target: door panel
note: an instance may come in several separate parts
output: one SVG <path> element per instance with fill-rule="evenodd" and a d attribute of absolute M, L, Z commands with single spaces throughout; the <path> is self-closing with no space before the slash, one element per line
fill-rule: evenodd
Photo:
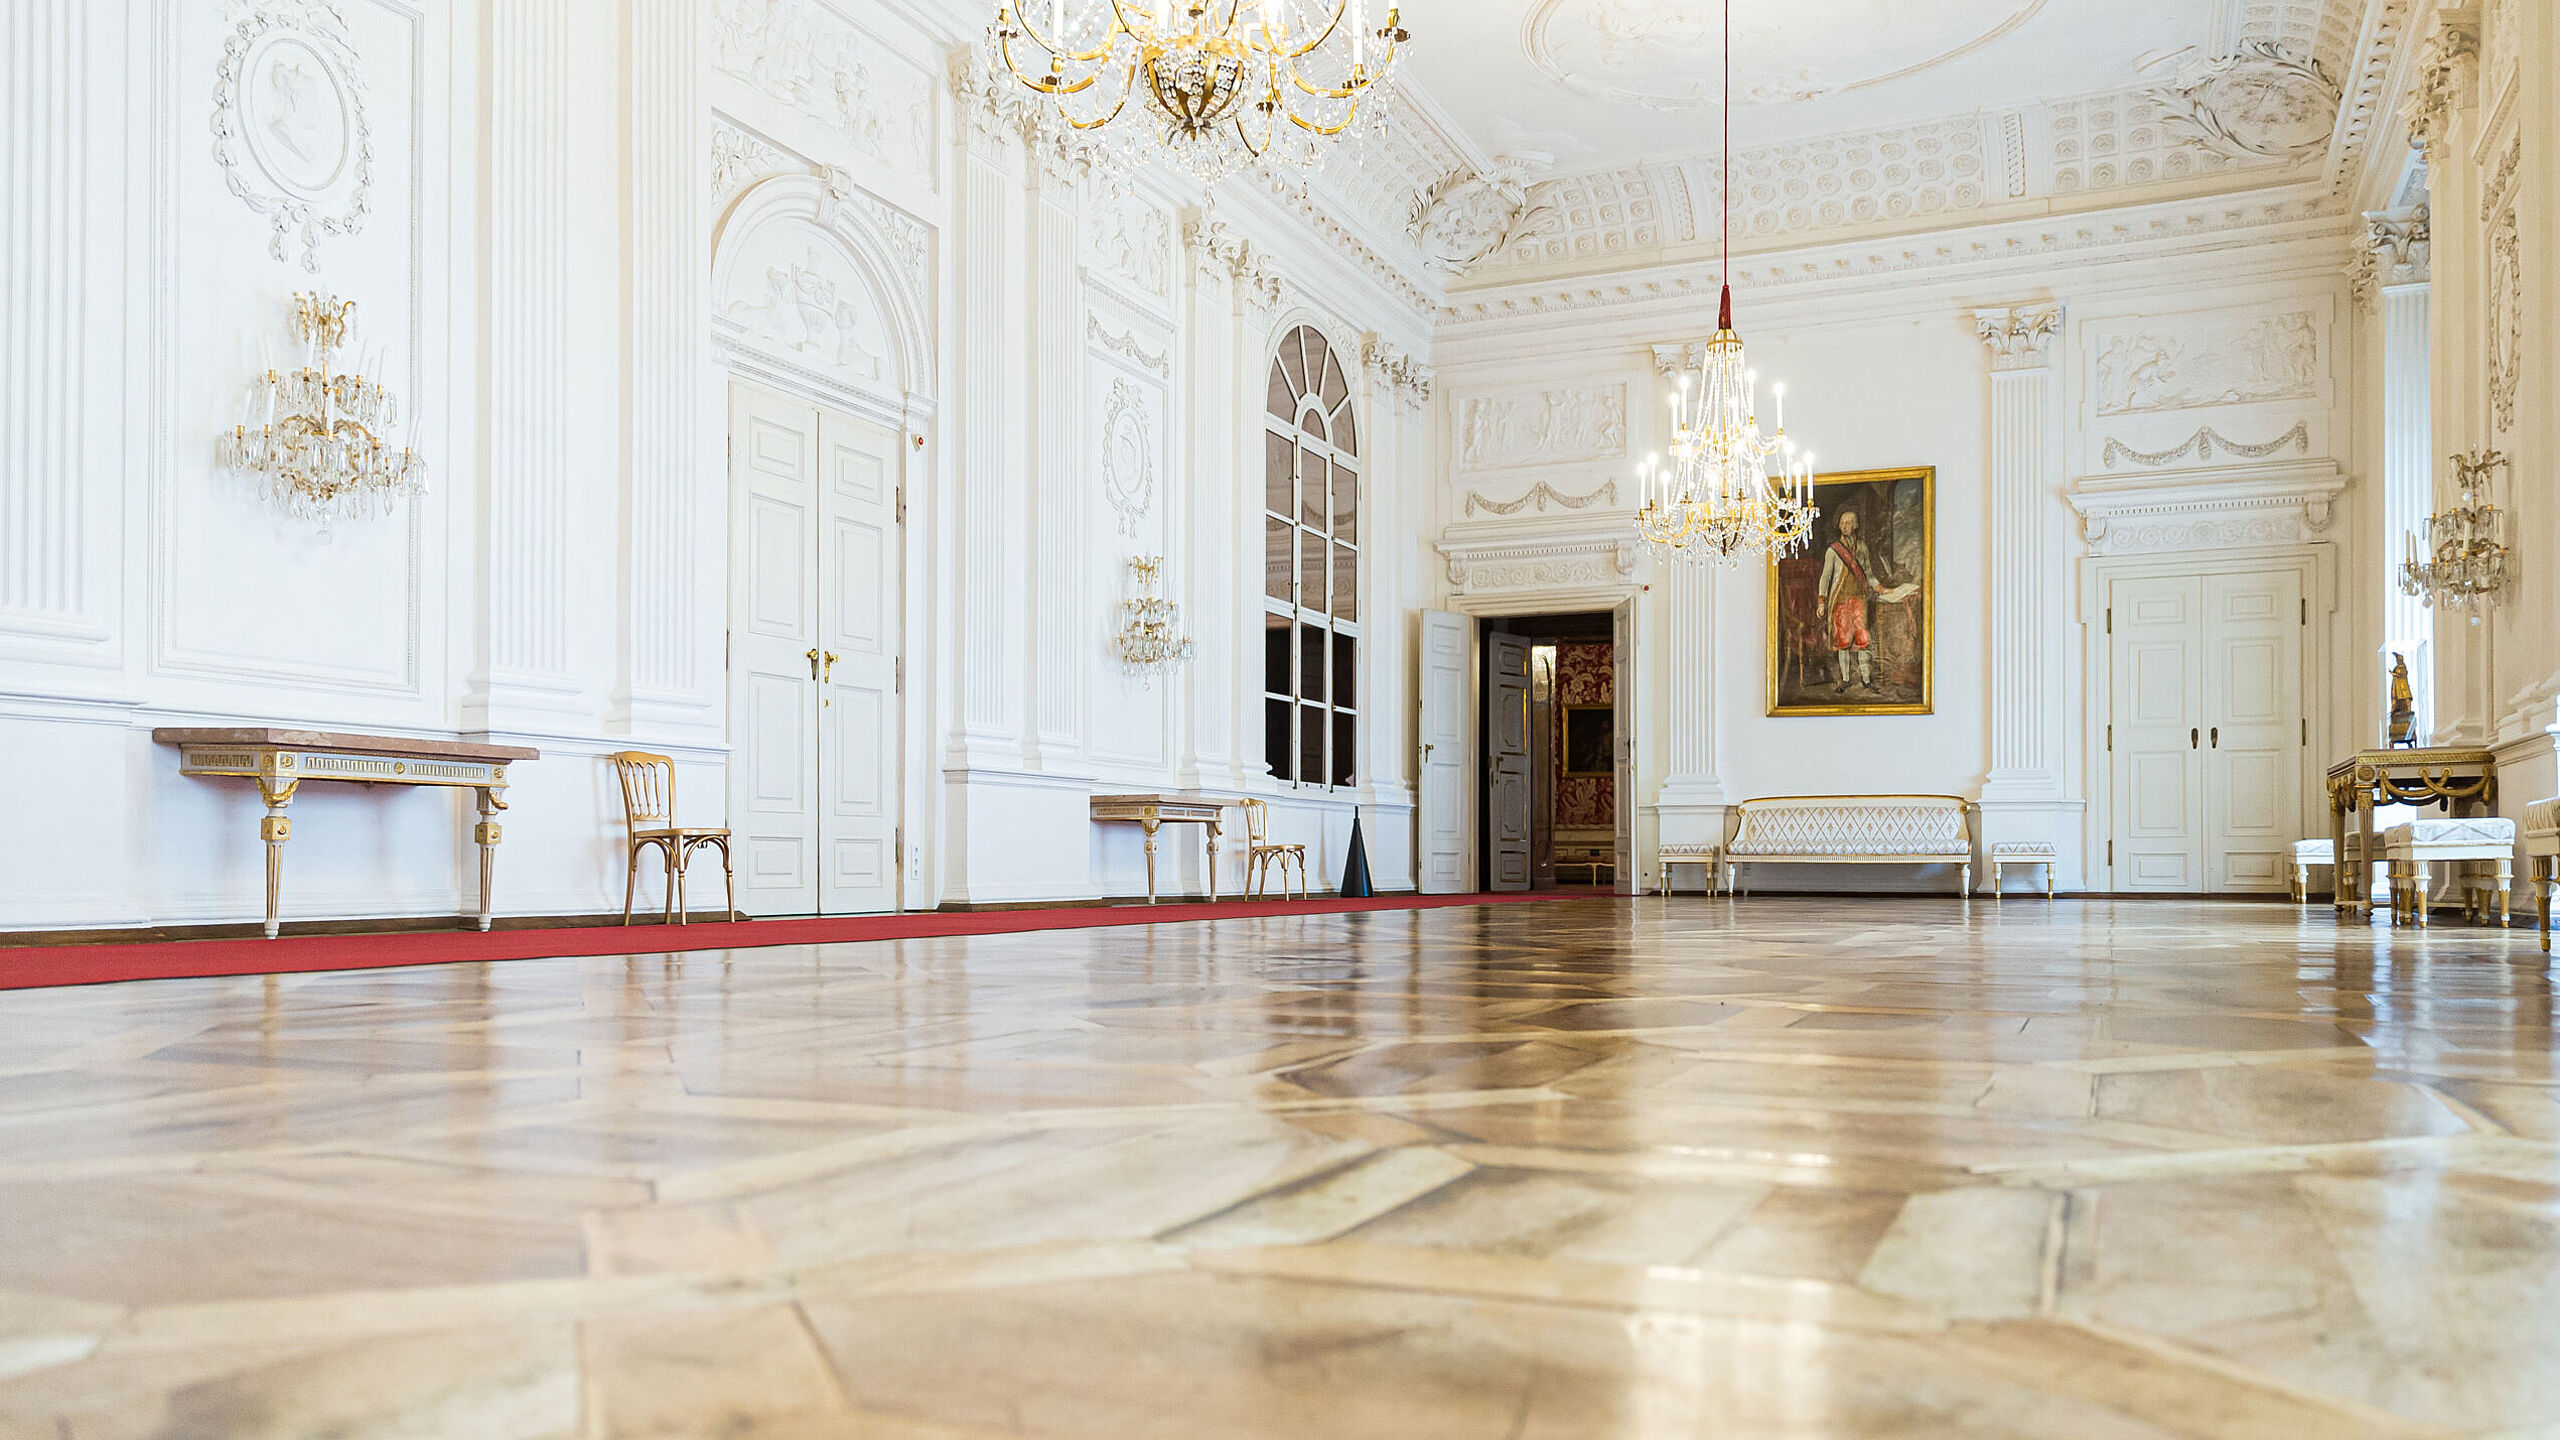
<path fill-rule="evenodd" d="M 2196 638 L 2201 590 L 2193 578 L 2123 580 L 2112 584 L 2112 741 L 2113 889 L 2131 892 L 2192 892 L 2202 889 L 2205 873 L 2202 831 L 2204 770 L 2194 731 L 2199 704 L 2201 647 Z"/>
<path fill-rule="evenodd" d="M 2114 888 L 2126 891 L 2272 893 L 2288 888 L 2291 846 L 2304 826 L 2303 608 L 2299 573 L 2290 569 L 2115 581 L 2110 588 Z"/>
<path fill-rule="evenodd" d="M 902 584 L 897 495 L 899 434 L 739 381 L 732 386 L 733 502 L 744 553 L 733 579 L 731 652 L 734 755 L 729 813 L 736 836 L 740 906 L 750 914 L 856 913 L 897 908 L 900 729 L 898 654 Z"/>
<path fill-rule="evenodd" d="M 807 914 L 818 907 L 817 677 L 806 653 L 817 646 L 818 435 L 815 409 L 751 385 L 737 384 L 731 394 L 733 514 L 746 551 L 732 575 L 731 677 L 732 737 L 745 751 L 732 756 L 728 814 L 736 848 L 739 907 L 750 915 Z"/>
<path fill-rule="evenodd" d="M 1485 738 L 1489 888 L 1495 891 L 1525 891 L 1531 887 L 1531 816 L 1533 796 L 1528 773 L 1528 712 L 1530 643 L 1515 636 L 1497 633 L 1486 636 Z"/>
<path fill-rule="evenodd" d="M 820 826 L 823 844 L 820 909 L 831 914 L 895 910 L 899 907 L 896 796 L 900 746 L 896 643 L 900 575 L 895 486 L 888 478 L 898 461 L 898 433 L 831 412 L 820 412 L 819 435 L 825 487 L 826 542 L 820 562 L 821 649 L 834 658 L 825 666 L 820 709 Z"/>
<path fill-rule="evenodd" d="M 2290 847 L 2303 833 L 2302 612 L 2299 574 L 2286 571 L 2204 576 L 2206 683 L 2202 699 L 2206 739 L 2208 879 L 2211 890 L 2226 893 L 2269 893 L 2289 889 Z"/>
<path fill-rule="evenodd" d="M 1417 785 L 1418 885 L 1423 894 L 1461 894 L 1473 886 L 1473 871 L 1468 821 L 1471 736 L 1470 620 L 1449 612 L 1425 611 L 1421 617 L 1419 738 L 1422 746 Z"/>

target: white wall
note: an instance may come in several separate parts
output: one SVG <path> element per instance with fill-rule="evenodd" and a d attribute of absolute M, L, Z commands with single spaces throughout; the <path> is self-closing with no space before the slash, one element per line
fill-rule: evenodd
<path fill-rule="evenodd" d="M 1638 873 L 1650 877 L 1657 843 L 1718 839 L 1728 802 L 1775 794 L 1925 792 L 1985 800 L 1984 840 L 2048 838 L 2062 849 L 2061 884 L 2104 886 L 2102 817 L 2091 806 L 2105 773 L 2087 701 L 2092 563 L 2113 556 L 2195 553 L 2323 557 L 2364 542 L 2339 495 L 2354 487 L 2354 429 L 2346 421 L 2358 364 L 2341 261 L 2347 223 L 2274 222 L 2246 242 L 2160 221 L 2078 245 L 2036 228 L 1946 236 L 1930 257 L 1819 250 L 1755 255 L 1737 269 L 1736 321 L 1762 379 L 1788 382 L 1788 425 L 1828 473 L 1927 465 L 1936 467 L 1934 708 L 1927 716 L 1767 716 L 1766 566 L 1715 571 L 1703 600 L 1680 599 L 1695 582 L 1630 547 L 1634 462 L 1665 444 L 1668 390 L 1656 362 L 1713 331 L 1712 273 L 1536 317 L 1484 303 L 1439 336 L 1444 441 L 1450 458 L 1436 496 L 1438 548 L 1451 559 L 1437 602 L 1479 613 L 1537 613 L 1638 592 Z M 1629 399 L 1623 436 L 1510 458 L 1469 433 L 1476 406 L 1580 394 L 1579 416 L 1622 389 Z M 1782 887 L 1945 888 L 1947 877 L 1807 867 L 1766 877 Z M 2158 354 L 2187 379 L 2108 394 L 2114 355 Z M 2353 629 L 2321 598 L 2315 649 L 2344 654 Z M 1984 329 L 2059 308 L 2050 331 L 1991 345 Z M 2325 694 L 2309 707 L 2324 736 L 2341 712 Z M 2315 801 L 2306 801 L 2302 834 L 2316 829 Z"/>
<path fill-rule="evenodd" d="M 0 744 L 47 761 L 21 782 L 50 839 L 8 860 L 0 927 L 247 921 L 264 902 L 253 787 L 180 777 L 154 725 L 278 724 L 531 743 L 545 758 L 515 767 L 496 901 L 501 914 L 609 912 L 619 904 L 620 813 L 603 754 L 632 745 L 676 754 L 687 819 L 712 819 L 727 789 L 725 376 L 744 373 L 908 433 L 906 895 L 909 906 L 1126 896 L 1144 885 L 1136 833 L 1085 820 L 1087 794 L 1189 787 L 1273 795 L 1279 829 L 1335 876 L 1354 803 L 1366 805 L 1380 884 L 1410 884 L 1400 645 L 1372 646 L 1374 782 L 1353 793 L 1274 788 L 1258 761 L 1258 587 L 1261 375 L 1281 324 L 1318 322 L 1361 372 L 1376 488 L 1421 465 L 1421 374 L 1394 363 L 1428 348 L 1421 292 L 1286 199 L 1232 184 L 1205 218 L 1199 191 L 1156 179 L 1106 194 L 1011 93 L 954 81 L 951 58 L 978 40 L 961 10 L 853 0 L 345 0 L 345 32 L 286 0 L 30 0 L 1 57 L 10 153 L 9 333 L 0 379 Z M 320 284 L 356 301 L 382 376 L 415 408 L 431 493 L 386 519 L 307 524 L 213 470 L 212 441 L 244 401 L 263 333 L 280 354 L 290 292 Z M 477 886 L 466 796 L 309 785 L 294 802 L 286 918 L 460 913 Z M 312 135 L 351 147 L 306 247 L 298 213 L 271 256 L 272 153 L 236 137 L 226 170 L 208 110 L 228 45 L 248 55 L 292 25 L 362 115 L 314 112 Z M 1103 658 L 1127 555 L 1163 552 L 1200 649 L 1188 673 L 1139 687 Z M 767 272 L 797 263 L 837 290 L 840 308 L 815 326 L 772 307 Z M 1411 590 L 1385 495 L 1371 505 L 1373 606 Z M 1106 471 L 1105 422 L 1125 396 L 1154 468 L 1146 484 Z M 1168 892 L 1202 888 L 1195 846 L 1168 840 Z"/>

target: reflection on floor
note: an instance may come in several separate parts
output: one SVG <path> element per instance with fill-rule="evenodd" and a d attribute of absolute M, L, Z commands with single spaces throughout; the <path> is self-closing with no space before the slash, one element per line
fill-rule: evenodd
<path fill-rule="evenodd" d="M 0 995 L 0 1436 L 1274 1437 L 2451 1435 L 2541 1431 L 2560 1411 L 2560 1109 L 2551 982 L 2529 932 L 2336 930 L 2325 907 L 1889 902 L 1588 900 L 1532 906 L 111 987 Z"/>

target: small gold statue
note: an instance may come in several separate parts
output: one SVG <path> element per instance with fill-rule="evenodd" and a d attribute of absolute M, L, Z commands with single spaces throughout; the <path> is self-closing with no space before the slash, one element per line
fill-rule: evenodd
<path fill-rule="evenodd" d="M 2391 682 L 2391 702 L 2389 722 L 2390 746 L 2415 748 L 2418 744 L 2414 698 L 2405 656 L 2395 653 Z"/>

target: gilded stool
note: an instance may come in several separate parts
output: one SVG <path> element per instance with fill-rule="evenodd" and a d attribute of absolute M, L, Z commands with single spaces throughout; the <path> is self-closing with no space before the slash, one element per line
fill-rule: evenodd
<path fill-rule="evenodd" d="M 1673 867 L 1685 865 L 1706 867 L 1709 895 L 1720 893 L 1720 877 L 1721 846 L 1713 843 L 1686 843 L 1682 844 L 1665 844 L 1658 847 L 1657 854 L 1661 877 L 1661 890 L 1667 897 L 1672 891 Z"/>
<path fill-rule="evenodd" d="M 2307 904 L 2310 891 L 2311 871 L 2317 868 L 2330 868 L 2333 874 L 2333 888 L 2335 881 L 2335 847 L 2329 839 L 2305 839 L 2293 843 L 2291 859 L 2291 896 L 2296 905 Z"/>
<path fill-rule="evenodd" d="M 2507 923 L 2517 829 L 2515 820 L 2498 817 L 2419 819 L 2392 827 L 2381 837 L 2388 862 L 2395 924 L 2428 925 L 2431 866 L 2440 862 L 2458 867 L 2469 862 L 2494 863 L 2500 925 Z M 2463 886 L 2466 918 L 2486 920 L 2489 890 L 2475 881 Z"/>
<path fill-rule="evenodd" d="M 1987 847 L 1995 902 L 2001 898 L 2003 866 L 2011 864 L 2043 867 L 2046 899 L 2051 900 L 2054 894 L 2054 873 L 2058 849 L 2049 841 L 2017 840 L 1997 842 Z"/>

